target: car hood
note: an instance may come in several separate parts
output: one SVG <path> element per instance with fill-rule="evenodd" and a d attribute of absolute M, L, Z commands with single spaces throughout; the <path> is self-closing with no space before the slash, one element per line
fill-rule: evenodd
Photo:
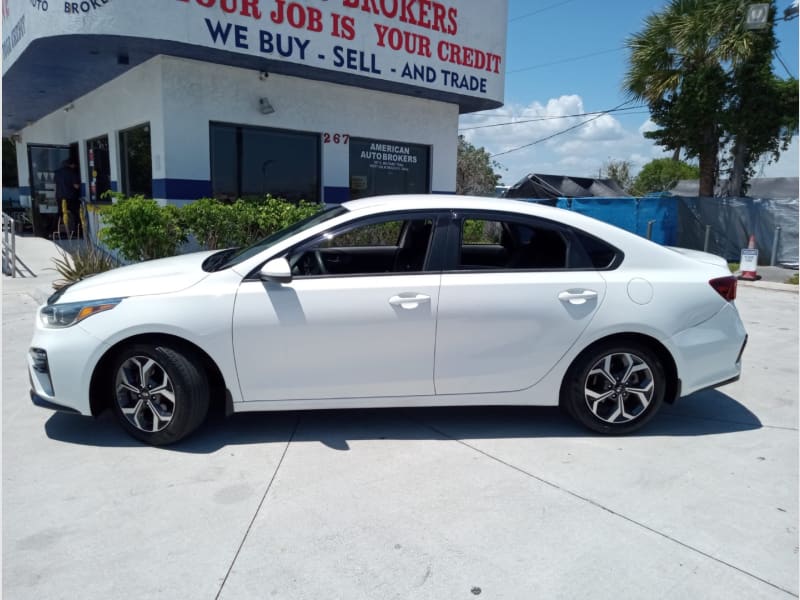
<path fill-rule="evenodd" d="M 724 258 L 713 254 L 701 251 L 675 247 L 667 247 L 671 250 L 692 259 L 709 264 L 722 267 L 728 270 L 728 263 Z"/>
<path fill-rule="evenodd" d="M 215 251 L 204 251 L 167 258 L 148 261 L 118 268 L 91 276 L 68 287 L 60 297 L 58 302 L 67 302 L 170 293 L 186 289 L 210 275 L 202 269 L 202 262 Z"/>

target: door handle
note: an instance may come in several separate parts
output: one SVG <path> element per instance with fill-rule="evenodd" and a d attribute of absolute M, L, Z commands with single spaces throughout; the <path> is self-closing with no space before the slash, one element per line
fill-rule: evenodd
<path fill-rule="evenodd" d="M 430 296 L 423 294 L 411 294 L 407 295 L 400 295 L 392 296 L 389 300 L 389 304 L 393 306 L 399 306 L 405 309 L 411 309 L 415 308 L 420 304 L 430 302 Z"/>
<path fill-rule="evenodd" d="M 558 294 L 558 299 L 563 302 L 567 302 L 574 305 L 580 305 L 585 303 L 590 300 L 596 299 L 598 295 L 596 291 L 590 290 L 566 290 Z"/>

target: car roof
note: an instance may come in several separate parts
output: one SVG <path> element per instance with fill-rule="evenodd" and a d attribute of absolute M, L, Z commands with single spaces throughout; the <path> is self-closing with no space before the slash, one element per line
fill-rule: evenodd
<path fill-rule="evenodd" d="M 344 207 L 350 211 L 358 211 L 370 209 L 397 209 L 406 210 L 429 209 L 465 209 L 494 210 L 520 212 L 530 214 L 539 214 L 548 213 L 548 209 L 552 210 L 552 207 L 542 206 L 534 203 L 490 197 L 481 197 L 443 194 L 408 194 L 406 195 L 390 195 L 370 197 L 343 203 Z M 547 209 L 542 212 L 538 209 Z"/>
<path fill-rule="evenodd" d="M 627 235 L 632 235 L 614 226 L 572 211 L 523 200 L 441 194 L 410 194 L 408 195 L 391 195 L 370 197 L 343 203 L 342 206 L 351 212 L 377 213 L 390 210 L 469 210 L 476 210 L 506 212 L 535 216 L 564 224 L 594 231 L 595 234 L 615 236 L 621 233 Z"/>

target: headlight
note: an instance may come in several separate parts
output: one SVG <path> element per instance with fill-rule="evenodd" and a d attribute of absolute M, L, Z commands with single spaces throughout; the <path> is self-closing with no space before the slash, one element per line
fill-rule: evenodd
<path fill-rule="evenodd" d="M 42 307 L 40 314 L 40 318 L 43 325 L 48 328 L 64 328 L 75 324 L 97 313 L 113 309 L 116 306 L 124 299 L 121 298 L 114 298 L 94 301 L 53 304 Z"/>

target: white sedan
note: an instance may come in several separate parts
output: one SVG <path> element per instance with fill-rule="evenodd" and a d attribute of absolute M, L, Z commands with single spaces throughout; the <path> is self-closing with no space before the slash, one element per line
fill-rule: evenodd
<path fill-rule="evenodd" d="M 54 294 L 40 310 L 28 358 L 33 400 L 37 405 L 93 416 L 110 407 L 129 434 L 150 444 L 169 444 L 186 436 L 203 423 L 211 401 L 225 402 L 228 412 L 298 409 L 465 405 L 559 405 L 593 431 L 616 434 L 634 431 L 652 418 L 662 403 L 739 378 L 746 335 L 735 305 L 736 283 L 722 258 L 698 252 L 665 248 L 612 226 L 575 213 L 519 201 L 429 195 L 368 198 L 329 208 L 247 248 L 197 253 L 136 264 L 87 278 Z"/>

